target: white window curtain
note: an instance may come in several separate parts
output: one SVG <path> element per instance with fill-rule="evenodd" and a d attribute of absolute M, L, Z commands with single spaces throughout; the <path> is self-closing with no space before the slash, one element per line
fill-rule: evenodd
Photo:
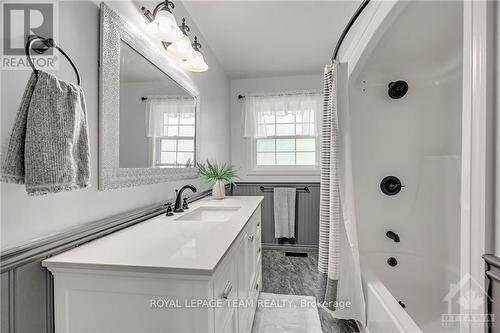
<path fill-rule="evenodd" d="M 160 97 L 156 96 L 154 97 L 149 97 L 146 101 L 145 113 L 146 117 L 146 136 L 155 138 L 164 136 L 164 128 L 169 125 L 169 121 L 174 121 L 177 126 L 179 118 L 193 118 L 195 115 L 196 102 L 194 98 L 190 97 L 182 97 L 170 96 Z"/>
<path fill-rule="evenodd" d="M 319 92 L 299 92 L 297 93 L 287 93 L 270 95 L 246 96 L 244 101 L 241 127 L 242 137 L 247 138 L 261 138 L 275 135 L 273 126 L 266 125 L 266 123 L 272 123 L 275 121 L 269 121 L 270 118 L 276 117 L 295 116 L 294 122 L 305 124 L 297 127 L 297 136 L 317 136 L 319 127 L 318 123 L 322 106 L 322 94 Z"/>

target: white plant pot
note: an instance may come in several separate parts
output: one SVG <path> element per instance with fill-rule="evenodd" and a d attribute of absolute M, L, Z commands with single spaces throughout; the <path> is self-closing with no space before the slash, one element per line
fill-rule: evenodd
<path fill-rule="evenodd" d="M 225 186 L 223 181 L 219 180 L 214 183 L 212 190 L 212 194 L 213 198 L 217 200 L 224 199 L 225 197 Z"/>

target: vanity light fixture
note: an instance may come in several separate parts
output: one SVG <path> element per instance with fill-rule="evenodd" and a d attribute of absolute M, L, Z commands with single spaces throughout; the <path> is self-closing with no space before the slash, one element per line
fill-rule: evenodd
<path fill-rule="evenodd" d="M 169 45 L 167 47 L 167 53 L 172 56 L 180 60 L 186 60 L 192 58 L 196 55 L 196 51 L 194 50 L 190 40 L 186 33 L 190 31 L 189 25 L 188 27 L 185 22 L 185 18 L 183 18 L 182 23 L 180 27 L 183 35 L 178 39 Z"/>
<path fill-rule="evenodd" d="M 150 33 L 161 42 L 169 55 L 179 61 L 184 69 L 194 72 L 203 72 L 208 70 L 208 66 L 205 62 L 203 56 L 199 50 L 202 45 L 197 40 L 196 35 L 193 45 L 187 34 L 190 30 L 185 18 L 182 19 L 182 25 L 177 26 L 176 20 L 170 9 L 176 8 L 173 2 L 169 0 L 165 0 L 158 4 L 152 12 L 144 7 L 140 8 L 150 24 L 148 28 Z"/>
<path fill-rule="evenodd" d="M 154 9 L 152 13 L 144 7 L 141 7 L 142 10 L 147 19 L 150 21 L 149 29 L 151 33 L 161 41 L 171 43 L 177 40 L 183 36 L 182 32 L 178 26 L 175 18 L 171 11 L 175 6 L 173 2 L 168 0 L 165 0 L 157 5 Z"/>
<path fill-rule="evenodd" d="M 195 36 L 194 42 L 192 46 L 195 51 L 195 53 L 193 57 L 188 59 L 184 62 L 182 63 L 182 67 L 186 69 L 187 70 L 194 72 L 204 72 L 208 70 L 208 66 L 205 62 L 203 56 L 199 50 L 202 46 L 197 40 L 197 37 Z"/>

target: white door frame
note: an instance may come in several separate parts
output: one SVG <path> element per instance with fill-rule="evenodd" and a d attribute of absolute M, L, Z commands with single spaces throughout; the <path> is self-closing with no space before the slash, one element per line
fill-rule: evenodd
<path fill-rule="evenodd" d="M 463 81 L 462 145 L 461 204 L 461 276 L 469 276 L 486 291 L 484 262 L 481 256 L 490 251 L 490 243 L 487 237 L 491 230 L 491 197 L 490 192 L 491 188 L 487 181 L 490 169 L 491 156 L 488 156 L 489 145 L 488 141 L 491 137 L 491 124 L 490 113 L 488 76 L 487 66 L 488 36 L 488 2 L 483 0 L 476 1 L 464 0 Z M 484 314 L 486 310 L 486 303 L 478 308 L 471 310 L 461 309 L 463 314 Z M 485 327 L 463 327 L 460 332 L 485 332 Z M 461 295 L 471 289 L 470 279 L 467 287 L 461 290 Z"/>

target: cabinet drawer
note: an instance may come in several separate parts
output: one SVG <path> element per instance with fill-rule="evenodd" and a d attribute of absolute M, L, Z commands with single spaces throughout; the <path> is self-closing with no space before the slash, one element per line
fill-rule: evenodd
<path fill-rule="evenodd" d="M 260 206 L 253 214 L 250 218 L 247 226 L 247 230 L 249 234 L 255 234 L 255 233 L 261 226 L 261 211 Z"/>
<path fill-rule="evenodd" d="M 237 299 L 237 281 L 236 266 L 233 259 L 228 258 L 228 260 L 219 268 L 215 274 L 213 282 L 214 298 L 216 300 L 233 300 Z M 223 302 L 224 306 L 215 308 L 215 331 L 219 332 L 227 323 L 234 314 L 235 309 L 226 302 Z"/>

